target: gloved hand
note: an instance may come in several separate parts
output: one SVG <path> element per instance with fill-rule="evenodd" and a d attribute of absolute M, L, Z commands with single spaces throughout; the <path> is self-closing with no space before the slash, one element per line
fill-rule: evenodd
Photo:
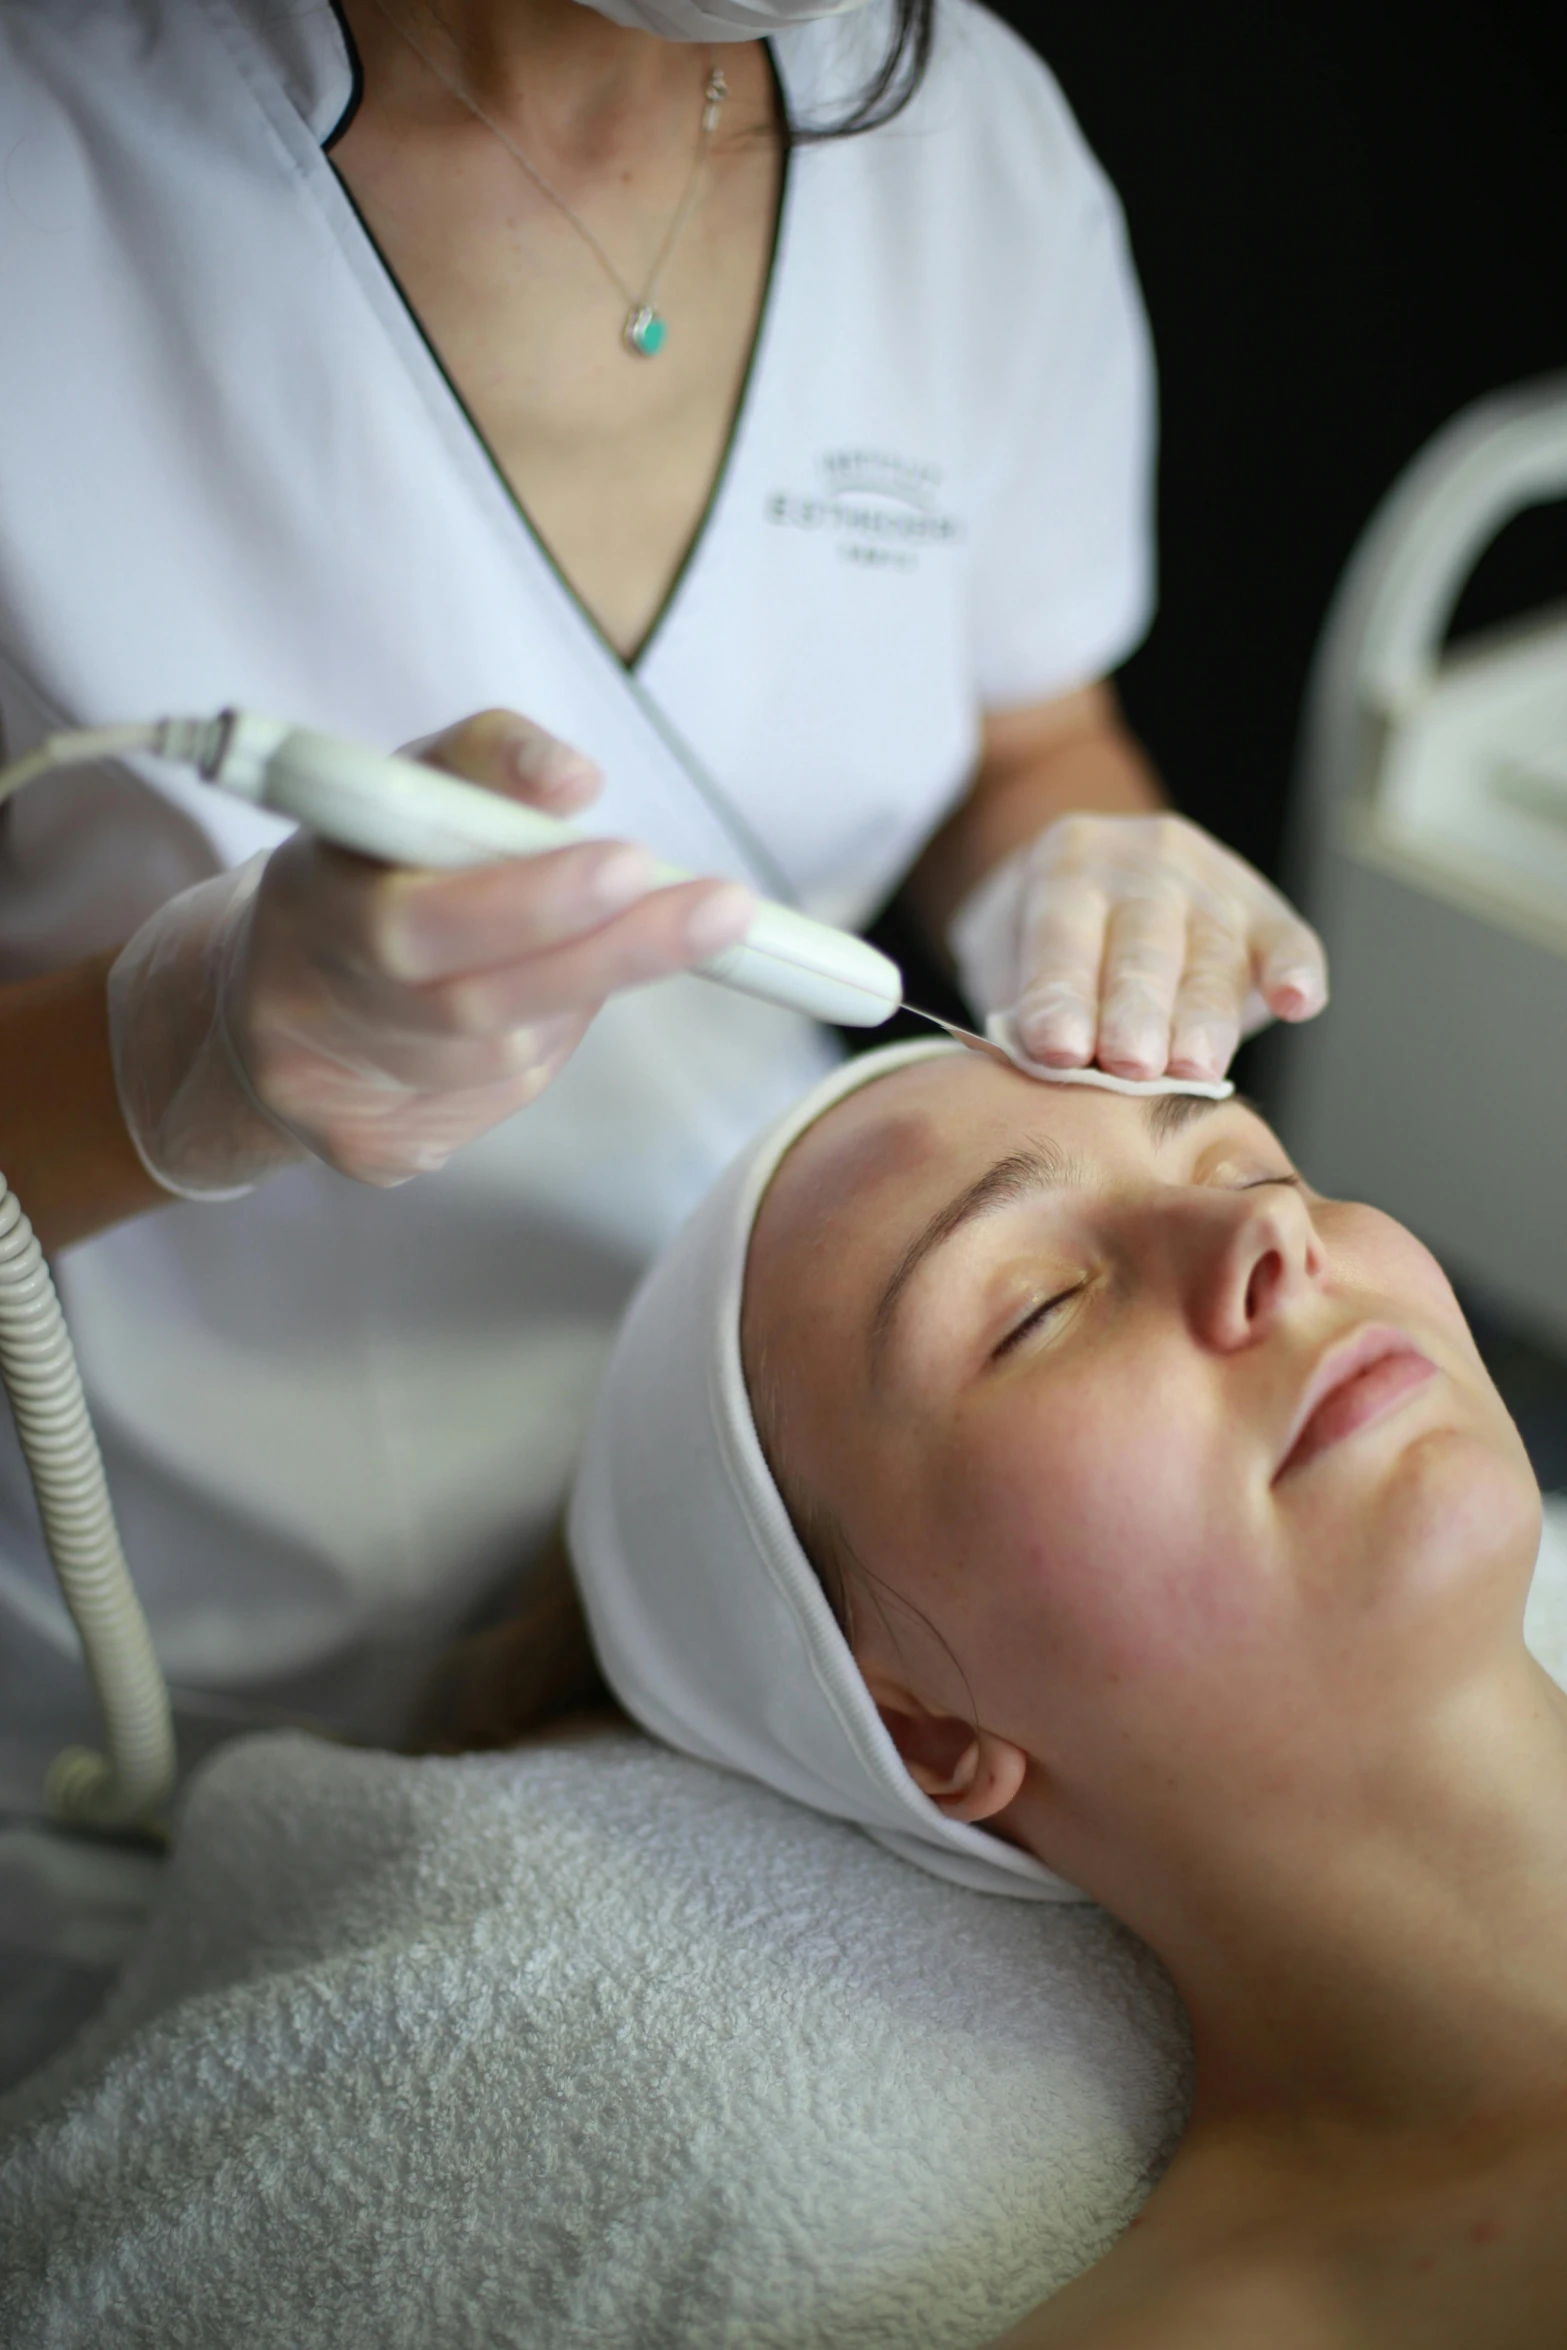
<path fill-rule="evenodd" d="M 977 1013 L 1012 1010 L 1024 1048 L 1035 1059 L 1061 1068 L 1097 1064 L 1122 1077 L 1222 1077 L 1239 1041 L 1276 1016 L 1291 1021 L 1312 1017 L 1327 1001 L 1325 957 L 1317 936 L 1258 872 L 1200 828 L 1175 814 L 1117 817 L 1074 814 L 1060 818 L 989 873 L 958 909 L 948 931 L 962 984 Z"/>
<path fill-rule="evenodd" d="M 452 1153 L 535 1098 L 558 1071 L 609 994 L 701 963 L 743 934 L 755 906 L 751 892 L 733 883 L 699 881 L 653 890 L 651 854 L 626 843 L 598 841 L 457 874 L 390 870 L 299 834 L 235 872 L 226 872 L 170 901 L 137 932 L 114 964 L 109 979 L 110 1044 L 125 1121 L 145 1165 L 162 1186 L 184 1197 L 231 1197 L 307 1153 L 357 1180 L 388 1187 L 440 1166 Z M 515 714 L 488 711 L 411 750 L 431 764 L 564 815 L 581 807 L 600 787 L 592 764 Z"/>

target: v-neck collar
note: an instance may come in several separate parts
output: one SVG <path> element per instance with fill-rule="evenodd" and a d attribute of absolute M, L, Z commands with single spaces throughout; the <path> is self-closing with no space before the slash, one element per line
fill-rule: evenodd
<path fill-rule="evenodd" d="M 792 147 L 786 134 L 765 283 L 744 370 L 717 467 L 693 532 L 645 633 L 629 657 L 620 653 L 572 582 L 506 472 L 345 180 L 331 161 L 331 149 L 345 133 L 357 112 L 364 82 L 355 41 L 337 0 L 330 0 L 351 78 L 351 93 L 321 143 L 324 156 L 370 250 L 535 553 L 609 659 L 631 682 L 640 680 L 685 585 L 697 569 L 714 533 L 718 512 L 751 416 L 763 354 L 777 302 L 794 180 Z M 790 119 L 788 90 L 773 42 L 764 45 L 781 124 L 786 133 Z"/>
<path fill-rule="evenodd" d="M 282 18 L 274 0 L 196 0 L 199 6 L 240 33 L 238 64 L 301 172 L 302 185 L 322 207 L 334 238 L 389 339 L 389 359 L 421 401 L 439 446 L 503 502 L 494 508 L 502 550 L 506 515 L 516 529 L 518 566 L 552 599 L 551 620 L 634 709 L 658 763 L 671 779 L 678 775 L 759 887 L 787 904 L 798 901 L 794 882 L 729 792 L 651 692 L 643 676 L 676 608 L 710 552 L 724 503 L 768 383 L 767 359 L 787 274 L 795 176 L 785 165 L 768 277 L 748 365 L 720 467 L 695 534 L 652 628 L 628 665 L 563 574 L 515 494 L 325 150 L 352 120 L 359 83 L 355 45 L 336 5 Z M 798 86 L 811 89 L 813 59 L 806 26 L 767 44 L 781 103 L 792 112 Z"/>

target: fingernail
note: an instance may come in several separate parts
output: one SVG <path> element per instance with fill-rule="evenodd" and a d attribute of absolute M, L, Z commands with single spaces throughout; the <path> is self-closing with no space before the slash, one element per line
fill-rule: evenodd
<path fill-rule="evenodd" d="M 1164 1064 L 1159 1039 L 1153 1031 L 1146 1029 L 1111 1033 L 1100 1041 L 1100 1061 L 1119 1069 L 1124 1065 L 1139 1074 L 1151 1073 Z"/>
<path fill-rule="evenodd" d="M 1289 969 L 1281 974 L 1273 986 L 1272 999 L 1274 1007 L 1281 1015 L 1298 1017 L 1321 1008 L 1325 996 L 1320 974 L 1308 967 Z"/>
<path fill-rule="evenodd" d="M 596 795 L 602 780 L 601 772 L 593 762 L 574 753 L 552 764 L 546 775 L 545 788 L 551 797 L 578 803 Z"/>
<path fill-rule="evenodd" d="M 1196 1029 L 1183 1039 L 1183 1061 L 1216 1076 L 1221 1074 L 1235 1048 L 1236 1037 L 1233 1029 L 1223 1034 Z"/>
<path fill-rule="evenodd" d="M 727 885 L 700 902 L 686 920 L 685 937 L 688 949 L 701 960 L 711 957 L 737 942 L 750 926 L 756 911 L 756 899 L 752 892 L 739 885 Z"/>
<path fill-rule="evenodd" d="M 656 874 L 655 860 L 649 852 L 632 843 L 613 847 L 595 865 L 589 878 L 589 894 L 596 908 L 609 911 L 620 911 L 638 902 L 655 886 Z"/>
<path fill-rule="evenodd" d="M 1090 1057 L 1093 1041 L 1092 1025 L 1085 1014 L 1050 1012 L 1042 1010 L 1031 1012 L 1021 1005 L 1014 1017 L 1020 1039 L 1030 1056 L 1039 1060 L 1064 1065 L 1082 1064 Z"/>
<path fill-rule="evenodd" d="M 535 739 L 519 735 L 510 745 L 509 762 L 514 776 L 534 791 L 550 798 L 577 799 L 596 784 L 599 773 L 593 762 L 567 746 L 556 743 L 542 745 Z"/>

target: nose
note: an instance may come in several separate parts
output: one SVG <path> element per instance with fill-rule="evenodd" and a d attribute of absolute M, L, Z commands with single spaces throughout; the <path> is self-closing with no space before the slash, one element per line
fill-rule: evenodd
<path fill-rule="evenodd" d="M 1203 1343 L 1222 1352 L 1234 1352 L 1259 1342 L 1320 1283 L 1325 1269 L 1324 1252 L 1302 1193 L 1291 1187 L 1267 1185 L 1232 1193 L 1216 1193 L 1196 1202 L 1185 1272 L 1191 1324 Z"/>

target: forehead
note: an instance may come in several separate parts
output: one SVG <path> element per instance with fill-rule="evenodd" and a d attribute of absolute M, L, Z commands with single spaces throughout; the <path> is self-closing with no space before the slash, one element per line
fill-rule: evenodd
<path fill-rule="evenodd" d="M 904 1068 L 837 1103 L 793 1145 L 773 1177 L 753 1234 L 753 1258 L 764 1258 L 802 1239 L 840 1249 L 858 1233 L 885 1234 L 889 1218 L 903 1209 L 916 1213 L 991 1159 L 1025 1141 L 1047 1141 L 1059 1151 L 1108 1174 L 1147 1166 L 1154 1148 L 1144 1103 L 1087 1088 L 1053 1087 L 966 1055 Z"/>

